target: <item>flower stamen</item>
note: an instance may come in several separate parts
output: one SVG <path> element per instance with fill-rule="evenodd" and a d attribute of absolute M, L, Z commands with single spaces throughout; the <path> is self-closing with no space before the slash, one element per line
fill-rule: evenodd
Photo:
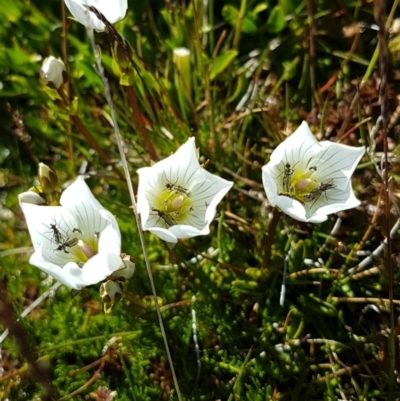
<path fill-rule="evenodd" d="M 79 246 L 85 256 L 89 259 L 94 256 L 97 252 L 91 248 L 88 244 L 81 240 L 79 240 L 78 243 Z"/>

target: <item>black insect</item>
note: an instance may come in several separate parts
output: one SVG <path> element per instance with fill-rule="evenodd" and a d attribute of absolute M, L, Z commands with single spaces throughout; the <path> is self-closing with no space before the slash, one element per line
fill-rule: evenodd
<path fill-rule="evenodd" d="M 330 183 L 325 184 L 321 182 L 320 186 L 319 187 L 314 189 L 309 193 L 304 196 L 304 201 L 314 201 L 313 206 L 320 196 L 328 190 L 336 187 L 335 186 L 335 185 L 330 182 Z"/>
<path fill-rule="evenodd" d="M 166 179 L 167 183 L 165 185 L 166 189 L 179 193 L 188 197 L 190 197 L 191 193 L 188 189 L 176 184 L 176 181 L 175 183 L 171 183 L 168 179 Z"/>
<path fill-rule="evenodd" d="M 292 168 L 290 163 L 284 163 L 284 168 L 283 175 L 284 173 L 283 180 L 283 188 L 284 192 L 288 193 L 293 192 L 293 188 L 291 185 L 291 176 L 293 175 L 294 171 L 294 169 Z"/>
<path fill-rule="evenodd" d="M 79 241 L 77 238 L 73 238 L 71 239 L 67 238 L 67 240 L 59 245 L 56 249 L 56 251 L 63 251 L 68 254 L 69 253 L 67 250 L 68 246 L 70 248 L 77 245 Z"/>
<path fill-rule="evenodd" d="M 159 209 L 152 207 L 151 209 L 152 211 L 157 213 L 159 217 L 163 219 L 167 226 L 172 226 L 176 224 L 176 222 L 170 215 L 163 211 Z"/>
<path fill-rule="evenodd" d="M 52 241 L 58 244 L 63 243 L 66 237 L 60 232 L 59 225 L 56 223 L 52 224 L 51 222 L 50 226 L 44 225 L 51 230 L 52 230 L 53 236 L 51 240 Z"/>

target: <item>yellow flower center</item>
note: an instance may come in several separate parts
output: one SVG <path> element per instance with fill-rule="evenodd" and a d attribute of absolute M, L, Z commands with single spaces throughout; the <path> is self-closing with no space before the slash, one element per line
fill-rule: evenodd
<path fill-rule="evenodd" d="M 282 172 L 283 176 L 282 183 L 283 181 L 282 192 L 279 194 L 294 198 L 298 200 L 303 203 L 305 202 L 305 196 L 311 193 L 311 192 L 319 187 L 319 183 L 312 177 L 314 173 L 314 169 L 304 170 L 294 169 L 289 171 L 292 173 L 290 175 L 288 170 L 287 172 L 284 171 Z M 288 186 L 289 191 L 285 190 Z M 286 182 L 289 185 L 285 185 Z"/>
<path fill-rule="evenodd" d="M 167 223 L 167 225 L 171 225 L 170 222 L 172 222 L 175 224 L 179 224 L 187 219 L 187 215 L 193 210 L 192 203 L 190 197 L 179 191 L 172 189 L 164 189 L 160 194 L 158 198 L 156 203 L 155 208 L 160 211 L 160 216 L 162 215 L 168 217 L 164 219 Z"/>

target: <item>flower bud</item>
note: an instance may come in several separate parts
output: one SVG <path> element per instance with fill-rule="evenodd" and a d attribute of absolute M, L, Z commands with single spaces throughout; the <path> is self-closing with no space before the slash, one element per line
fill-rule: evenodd
<path fill-rule="evenodd" d="M 182 91 L 186 97 L 190 99 L 191 93 L 191 69 L 190 54 L 190 50 L 182 47 L 174 49 L 173 54 L 173 61 L 176 69 L 175 78 L 175 84 L 178 91 Z"/>
<path fill-rule="evenodd" d="M 59 184 L 57 175 L 55 171 L 45 164 L 43 163 L 39 163 L 39 174 L 38 172 L 40 184 L 43 188 L 44 192 L 52 192 L 56 190 L 58 188 Z"/>
<path fill-rule="evenodd" d="M 65 65 L 62 60 L 56 58 L 51 56 L 46 58 L 43 64 L 40 72 L 40 76 L 43 82 L 47 85 L 53 85 L 57 90 L 64 84 L 68 81 L 68 76 Z"/>
<path fill-rule="evenodd" d="M 105 313 L 110 313 L 114 306 L 116 302 L 120 301 L 122 297 L 122 289 L 120 284 L 112 280 L 108 280 L 108 281 L 100 285 L 100 295 L 104 304 L 104 309 Z"/>
<path fill-rule="evenodd" d="M 111 50 L 114 58 L 122 71 L 125 72 L 129 71 L 132 67 L 132 61 L 133 51 L 130 44 L 126 39 L 121 36 L 115 36 L 109 35 L 112 42 Z"/>
<path fill-rule="evenodd" d="M 119 268 L 112 274 L 112 278 L 117 279 L 130 279 L 133 275 L 135 271 L 135 263 L 134 259 L 130 255 L 122 254 L 121 253 L 122 262 Z"/>
<path fill-rule="evenodd" d="M 28 203 L 36 205 L 42 205 L 46 204 L 46 200 L 36 192 L 31 190 L 29 190 L 18 195 L 19 201 L 21 202 Z"/>

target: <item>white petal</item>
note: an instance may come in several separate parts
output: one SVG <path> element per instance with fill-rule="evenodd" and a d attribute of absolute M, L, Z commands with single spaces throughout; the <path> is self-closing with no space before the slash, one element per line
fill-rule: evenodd
<path fill-rule="evenodd" d="M 201 235 L 205 235 L 209 234 L 210 230 L 209 229 L 210 222 L 208 222 L 203 229 L 200 230 L 195 227 L 188 225 L 181 225 L 183 224 L 173 226 L 169 228 L 169 232 L 173 233 L 177 238 L 190 238 L 195 237 Z"/>
<path fill-rule="evenodd" d="M 84 176 L 78 176 L 75 181 L 64 190 L 61 196 L 60 201 L 60 205 L 67 207 L 71 207 L 77 204 L 79 205 L 83 203 L 90 203 L 96 209 L 104 209 L 103 207 L 97 200 L 93 195 L 90 189 L 85 181 Z"/>
<path fill-rule="evenodd" d="M 65 3 L 71 13 L 77 20 L 88 28 L 91 28 L 100 31 L 105 30 L 105 26 L 93 13 L 86 9 L 85 5 L 91 5 L 97 8 L 107 19 L 112 24 L 117 22 L 125 17 L 127 10 L 127 0 L 112 0 L 114 1 L 106 0 L 65 0 Z"/>
<path fill-rule="evenodd" d="M 271 155 L 270 159 L 275 165 L 281 163 L 290 163 L 292 168 L 297 164 L 298 168 L 303 168 L 303 163 L 306 163 L 319 149 L 319 144 L 311 132 L 306 122 L 304 120 L 296 131 L 280 144 Z"/>
<path fill-rule="evenodd" d="M 82 234 L 83 239 L 89 242 L 96 240 L 97 242 L 97 236 L 112 222 L 116 228 L 117 224 L 114 217 L 107 211 L 103 207 L 94 197 L 84 180 L 83 176 L 79 176 L 63 193 L 61 197 L 60 202 L 69 213 L 74 216 L 77 222 L 77 226 Z"/>
<path fill-rule="evenodd" d="M 156 235 L 163 240 L 170 243 L 177 243 L 178 239 L 170 230 L 160 227 L 153 227 L 145 229 Z"/>
<path fill-rule="evenodd" d="M 120 254 L 121 248 L 121 237 L 119 228 L 115 219 L 112 215 L 108 212 L 113 219 L 112 223 L 111 223 L 104 229 L 100 233 L 98 247 L 100 253 L 106 252 L 104 253 Z"/>
<path fill-rule="evenodd" d="M 85 264 L 80 270 L 80 274 L 77 277 L 80 281 L 85 283 L 85 285 L 90 285 L 95 284 L 103 280 L 117 270 L 118 270 L 122 262 L 122 260 L 119 255 L 107 253 L 99 253 L 88 260 Z"/>
<path fill-rule="evenodd" d="M 72 0 L 64 0 L 67 7 L 73 16 L 78 22 L 82 24 L 88 28 L 91 28 L 100 31 L 105 31 L 105 25 L 92 13 L 84 7 L 84 4 L 90 3 L 86 1 Z"/>
<path fill-rule="evenodd" d="M 271 206 L 276 206 L 278 201 L 278 191 L 276 183 L 276 178 L 275 174 L 271 169 L 271 162 L 266 165 L 262 167 L 262 178 L 264 189 L 266 193 L 269 202 Z"/>
<path fill-rule="evenodd" d="M 111 24 L 113 24 L 125 18 L 127 11 L 127 0 L 85 0 L 90 4 L 97 8 L 107 19 Z"/>
<path fill-rule="evenodd" d="M 69 268 L 61 267 L 44 259 L 42 255 L 42 249 L 40 246 L 30 258 L 30 263 L 35 266 L 39 268 L 48 274 L 68 287 L 74 289 L 78 290 L 82 288 L 87 285 L 76 276 L 80 269 L 76 263 L 72 262 L 68 263 Z"/>
<path fill-rule="evenodd" d="M 32 191 L 27 191 L 18 195 L 19 202 L 30 203 L 36 205 L 45 205 L 46 203 L 45 199 L 44 199 L 38 194 Z"/>
<path fill-rule="evenodd" d="M 59 242 L 56 240 L 55 233 L 53 226 L 61 233 L 63 239 L 71 238 L 73 228 L 78 227 L 77 222 L 71 214 L 63 208 L 59 206 L 40 206 L 23 202 L 19 202 L 24 214 L 35 251 L 41 244 L 44 244 L 48 247 L 56 248 Z"/>
<path fill-rule="evenodd" d="M 322 176 L 326 180 L 336 175 L 341 174 L 350 179 L 356 167 L 365 152 L 365 147 L 351 147 L 346 145 L 334 143 L 329 141 L 324 141 L 319 144 L 324 150 L 319 156 L 319 160 L 315 163 L 318 167 L 316 175 L 320 181 Z"/>
<path fill-rule="evenodd" d="M 145 167 L 137 170 L 137 174 L 139 175 L 139 179 L 137 195 L 137 208 L 138 212 L 141 216 L 142 220 L 142 224 L 146 224 L 145 223 L 149 217 L 150 208 L 149 203 L 154 197 L 154 203 L 164 189 L 162 182 L 159 179 L 159 174 L 153 174 L 152 167 Z"/>
<path fill-rule="evenodd" d="M 192 137 L 184 144 L 172 155 L 160 161 L 148 168 L 139 169 L 138 173 L 140 177 L 146 177 L 148 182 L 147 187 L 148 190 L 154 190 L 158 194 L 159 189 L 164 190 L 165 188 L 165 184 L 168 183 L 181 186 L 190 192 L 193 186 L 200 182 L 204 181 L 204 171 L 201 167 L 198 161 L 197 156 L 194 137 Z"/>
<path fill-rule="evenodd" d="M 332 192 L 336 189 L 332 189 L 327 195 L 329 200 L 324 206 L 320 206 L 316 212 L 318 214 L 331 214 L 336 212 L 353 208 L 359 206 L 361 202 L 356 198 L 354 194 L 352 188 L 350 180 L 347 187 L 341 191 Z"/>

